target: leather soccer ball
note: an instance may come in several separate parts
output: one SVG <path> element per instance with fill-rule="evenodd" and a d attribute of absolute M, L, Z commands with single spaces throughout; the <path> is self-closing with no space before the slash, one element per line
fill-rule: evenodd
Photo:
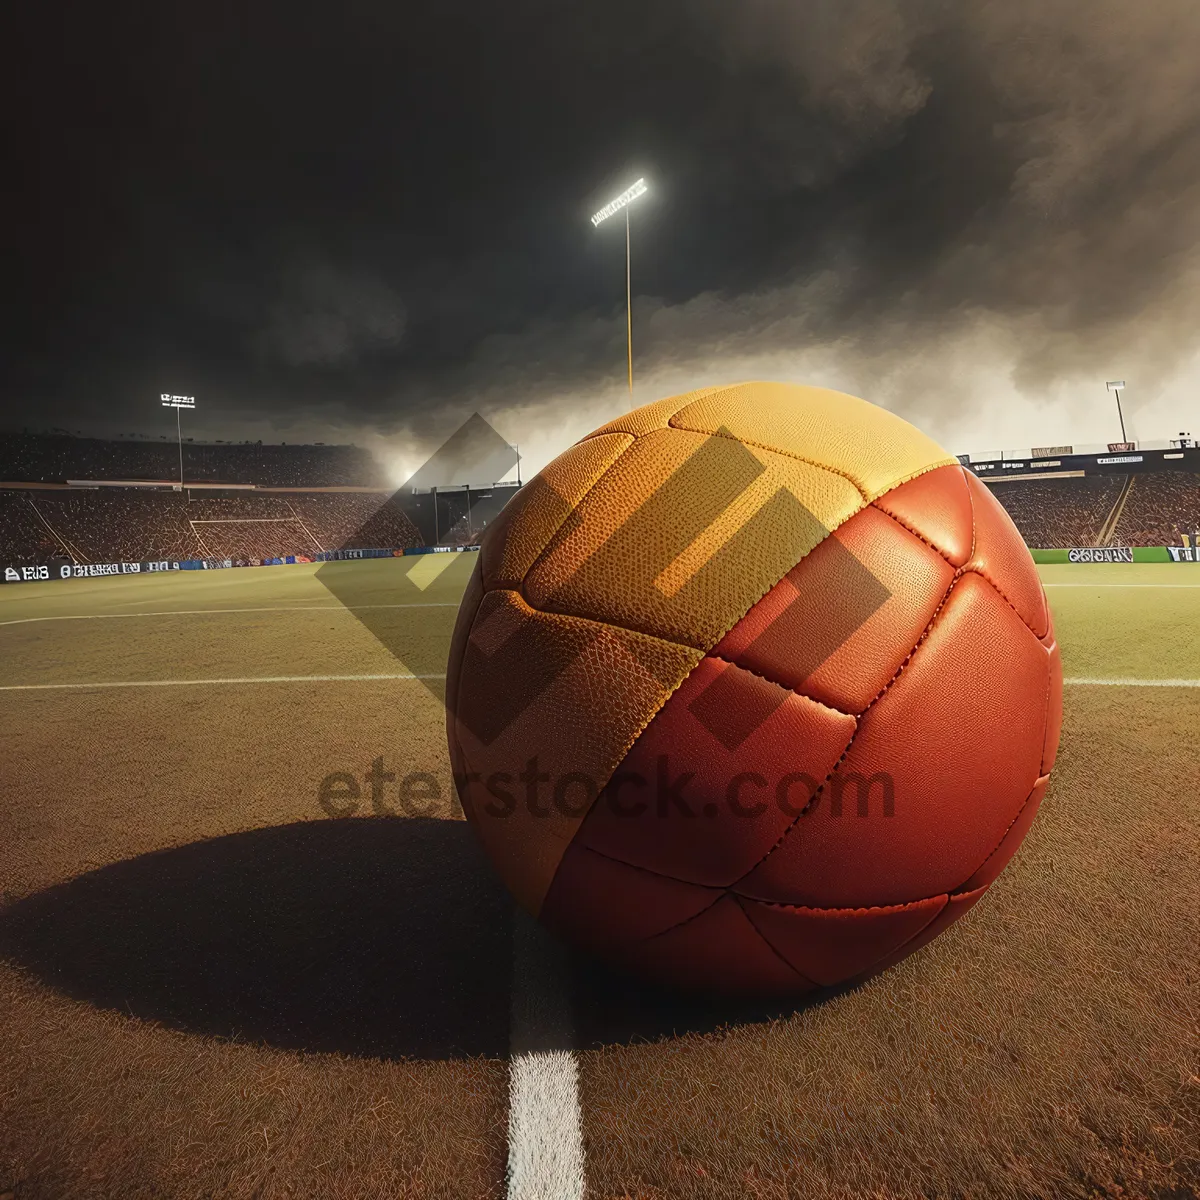
<path fill-rule="evenodd" d="M 1037 812 L 1056 753 L 1061 720 L 1062 670 L 1045 596 L 1029 552 L 998 500 L 959 461 L 902 419 L 861 399 L 815 387 L 754 383 L 698 391 L 639 408 L 579 441 L 523 487 L 489 529 L 459 612 L 447 674 L 448 745 L 464 810 L 514 897 L 549 927 L 628 969 L 674 985 L 746 992 L 801 992 L 872 975 L 931 940 L 978 901 L 1013 855 Z"/>

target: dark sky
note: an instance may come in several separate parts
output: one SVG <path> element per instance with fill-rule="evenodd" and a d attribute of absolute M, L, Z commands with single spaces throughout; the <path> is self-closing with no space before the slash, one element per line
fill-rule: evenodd
<path fill-rule="evenodd" d="M 641 175 L 652 188 L 632 212 L 638 400 L 751 371 L 857 389 L 938 430 L 1004 437 L 1013 405 L 1063 425 L 1079 419 L 1109 371 L 1130 375 L 1165 423 L 1191 412 L 1200 158 L 1200 18 L 1193 0 L 957 0 L 953 3 L 840 0 L 482 2 L 158 3 L 27 5 L 16 15 L 1 82 L 9 142 L 4 200 L 12 263 L 4 272 L 3 423 L 160 433 L 159 391 L 196 393 L 195 430 L 217 437 L 429 433 L 475 409 L 557 429 L 620 401 L 624 380 L 623 227 L 591 228 L 589 214 Z"/>

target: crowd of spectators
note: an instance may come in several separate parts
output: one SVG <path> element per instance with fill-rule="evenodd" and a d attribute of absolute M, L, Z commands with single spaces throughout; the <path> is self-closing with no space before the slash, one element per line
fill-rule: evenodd
<path fill-rule="evenodd" d="M 167 559 L 226 558 L 245 560 L 294 556 L 311 557 L 322 551 L 358 548 L 409 548 L 426 544 L 477 545 L 489 519 L 494 517 L 509 494 L 483 492 L 468 510 L 466 495 L 436 496 L 440 514 L 434 538 L 432 496 L 368 491 L 227 492 L 223 494 L 128 487 L 0 489 L 0 563 L 32 563 L 63 557 L 86 563 Z M 1009 513 L 1029 546 L 1041 548 L 1095 546 L 1119 499 L 1126 480 L 1125 475 L 988 482 Z M 1126 545 L 1180 544 L 1182 533 L 1193 537 L 1200 528 L 1200 475 L 1179 471 L 1135 475 L 1110 542 Z"/>
<path fill-rule="evenodd" d="M 142 561 L 151 558 L 193 559 L 203 556 L 201 546 L 188 519 L 186 499 L 182 493 L 115 489 L 28 490 L 26 502 L 53 534 L 59 553 L 80 562 Z M 6 545 L 4 549 L 5 558 L 25 558 Z"/>
<path fill-rule="evenodd" d="M 62 548 L 38 515 L 37 511 L 30 502 L 28 491 L 0 490 L 0 559 L 4 562 L 43 562 L 62 553 Z"/>
<path fill-rule="evenodd" d="M 80 489 L 0 489 L 0 562 L 23 563 L 66 557 L 81 562 L 103 562 L 209 558 L 257 559 L 301 555 L 310 557 L 324 550 L 377 547 L 402 548 L 422 545 L 422 538 L 397 497 L 381 492 L 290 493 L 282 496 L 243 493 L 216 497 L 168 490 L 115 487 Z"/>
<path fill-rule="evenodd" d="M 288 504 L 325 549 L 383 547 L 401 548 L 421 546 L 424 541 L 399 496 L 376 493 L 301 493 L 289 498 Z"/>
<path fill-rule="evenodd" d="M 1121 493 L 1126 477 L 1122 475 L 1100 475 L 1071 478 L 1001 481 L 987 481 L 990 488 L 1010 515 L 1028 546 L 1047 549 L 1054 548 L 1089 547 L 1095 545 Z"/>
<path fill-rule="evenodd" d="M 381 468 L 369 451 L 354 446 L 269 444 L 242 442 L 183 442 L 183 473 L 186 481 L 237 483 L 284 487 L 382 487 L 388 485 Z M 58 482 L 66 480 L 178 480 L 180 471 L 178 442 L 168 437 L 157 440 L 134 438 L 93 438 L 60 433 L 0 433 L 0 482 Z"/>
<path fill-rule="evenodd" d="M 1183 533 L 1193 538 L 1200 529 L 1200 474 L 1178 471 L 1139 474 L 1135 477 L 1113 534 L 1113 543 L 1125 545 L 1180 545 Z"/>

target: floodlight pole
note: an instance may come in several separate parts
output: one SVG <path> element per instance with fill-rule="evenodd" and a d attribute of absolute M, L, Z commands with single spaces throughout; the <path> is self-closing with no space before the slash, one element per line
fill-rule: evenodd
<path fill-rule="evenodd" d="M 627 204 L 625 210 L 626 238 L 626 271 L 627 293 L 627 348 L 628 370 L 628 387 L 631 404 L 633 395 L 632 382 L 632 337 L 631 314 L 631 277 L 630 254 L 630 230 L 629 207 Z"/>
<path fill-rule="evenodd" d="M 195 408 L 195 402 L 194 397 L 160 393 L 161 406 L 175 408 L 177 420 L 177 440 L 179 459 L 179 486 L 182 491 L 184 484 L 184 476 L 180 409 L 184 407 Z"/>
<path fill-rule="evenodd" d="M 1125 380 L 1111 380 L 1106 383 L 1107 389 L 1115 394 L 1123 444 L 1128 441 L 1124 424 L 1121 402 L 1121 392 L 1125 386 Z"/>
<path fill-rule="evenodd" d="M 631 403 L 633 394 L 632 381 L 632 321 L 631 276 L 630 227 L 629 207 L 632 202 L 647 191 L 644 179 L 639 179 L 632 186 L 594 215 L 592 221 L 594 228 L 621 209 L 625 209 L 626 249 L 626 290 L 627 312 L 627 375 L 628 387 Z"/>

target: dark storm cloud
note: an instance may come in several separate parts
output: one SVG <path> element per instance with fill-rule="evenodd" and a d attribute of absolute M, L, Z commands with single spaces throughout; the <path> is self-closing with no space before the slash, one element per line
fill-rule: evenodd
<path fill-rule="evenodd" d="M 393 290 L 378 279 L 344 274 L 329 266 L 315 264 L 305 268 L 291 268 L 281 282 L 280 297 L 269 306 L 264 327 L 253 340 L 262 357 L 294 367 L 319 366 L 356 366 L 366 356 L 394 351 L 400 346 L 406 321 L 405 306 Z"/>
<path fill-rule="evenodd" d="M 411 430 L 434 439 L 471 411 L 523 413 L 527 425 L 621 391 L 624 351 L 622 223 L 592 229 L 587 216 L 639 174 L 652 184 L 634 217 L 635 343 L 639 378 L 648 390 L 756 371 L 816 370 L 935 422 L 948 410 L 986 406 L 967 384 L 939 389 L 929 362 L 988 357 L 991 372 L 1031 391 L 1091 369 L 1118 343 L 1130 372 L 1164 379 L 1195 346 L 1194 277 L 1200 218 L 1200 16 L 1187 0 L 1131 5 L 1113 0 L 779 1 L 388 6 L 354 0 L 315 16 L 284 4 L 79 8 L 71 21 L 28 27 L 7 80 L 18 164 L 9 228 L 19 230 L 17 269 L 8 275 L 4 395 L 10 421 L 144 427 L 153 397 L 168 385 L 204 396 L 197 418 L 215 437 L 256 429 Z"/>

